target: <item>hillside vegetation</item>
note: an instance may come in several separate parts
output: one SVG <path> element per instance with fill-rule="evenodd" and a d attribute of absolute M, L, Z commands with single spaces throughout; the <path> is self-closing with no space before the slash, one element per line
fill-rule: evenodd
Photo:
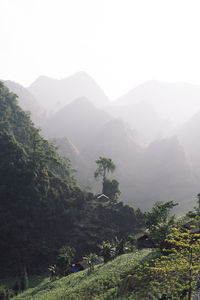
<path fill-rule="evenodd" d="M 47 278 L 43 279 L 38 285 L 32 288 L 12 299 L 19 300 L 71 300 L 108 299 L 134 299 L 130 294 L 127 298 L 127 294 L 121 295 L 120 290 L 122 289 L 125 282 L 123 276 L 124 273 L 128 271 L 130 272 L 133 267 L 138 265 L 143 261 L 156 257 L 157 253 L 150 250 L 144 250 L 140 251 L 136 251 L 135 253 L 125 254 L 118 257 L 114 260 L 106 264 L 95 267 L 94 271 L 89 275 L 87 269 L 78 273 L 72 274 L 59 280 L 52 282 Z"/>
<path fill-rule="evenodd" d="M 98 244 L 105 240 L 111 240 L 116 236 L 120 239 L 130 234 L 139 232 L 143 226 L 143 215 L 140 211 L 116 201 L 100 201 L 94 194 L 81 190 L 74 179 L 69 160 L 60 157 L 53 146 L 41 136 L 39 130 L 35 128 L 28 114 L 17 105 L 16 95 L 10 93 L 6 87 L 0 81 L 0 202 L 0 277 L 13 276 L 22 273 L 25 267 L 30 273 L 45 271 L 50 264 L 54 263 L 59 249 L 67 245 L 76 249 L 76 259 L 80 259 L 85 254 L 98 251 Z"/>

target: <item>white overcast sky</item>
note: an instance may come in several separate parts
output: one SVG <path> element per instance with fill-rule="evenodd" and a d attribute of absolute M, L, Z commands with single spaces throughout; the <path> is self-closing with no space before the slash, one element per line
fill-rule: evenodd
<path fill-rule="evenodd" d="M 67 77 L 78 71 L 85 70 L 97 81 L 111 99 L 116 98 L 135 86 L 148 80 L 154 79 L 174 82 L 179 81 L 200 84 L 200 1 L 186 0 L 0 0 L 0 78 L 13 80 L 26 86 L 35 80 L 39 75 L 45 75 L 59 79 Z"/>

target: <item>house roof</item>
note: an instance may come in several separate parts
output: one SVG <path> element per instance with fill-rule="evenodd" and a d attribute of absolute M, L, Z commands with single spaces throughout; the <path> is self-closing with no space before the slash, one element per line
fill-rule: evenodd
<path fill-rule="evenodd" d="M 103 194 L 97 195 L 97 199 L 105 198 L 109 200 L 109 197 L 102 193 Z"/>

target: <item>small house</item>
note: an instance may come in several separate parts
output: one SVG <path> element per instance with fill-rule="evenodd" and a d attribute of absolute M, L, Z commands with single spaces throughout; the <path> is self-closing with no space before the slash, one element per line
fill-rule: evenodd
<path fill-rule="evenodd" d="M 70 273 L 74 273 L 84 270 L 84 267 L 79 263 L 75 264 L 74 264 L 70 267 L 69 271 Z"/>
<path fill-rule="evenodd" d="M 104 202 L 106 202 L 110 200 L 110 198 L 104 194 L 103 193 L 98 195 L 97 194 L 96 198 L 101 201 Z"/>
<path fill-rule="evenodd" d="M 146 234 L 143 235 L 139 238 L 137 240 L 137 244 L 138 248 L 155 248 L 156 246 L 151 236 Z"/>
<path fill-rule="evenodd" d="M 83 269 L 87 269 L 88 267 L 87 261 L 88 260 L 84 259 L 77 264 L 80 264 L 81 265 Z M 94 266 L 100 265 L 104 263 L 104 261 L 102 257 L 98 257 L 98 259 L 94 262 Z"/>

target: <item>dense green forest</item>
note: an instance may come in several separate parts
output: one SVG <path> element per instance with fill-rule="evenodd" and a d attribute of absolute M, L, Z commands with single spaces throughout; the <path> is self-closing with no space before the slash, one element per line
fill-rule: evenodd
<path fill-rule="evenodd" d="M 102 201 L 91 193 L 83 191 L 77 186 L 69 161 L 60 157 L 57 153 L 55 147 L 42 137 L 31 121 L 28 112 L 24 112 L 17 104 L 16 95 L 11 92 L 0 82 L 0 215 L 0 277 L 18 275 L 25 268 L 30 273 L 44 272 L 49 265 L 55 261 L 58 251 L 62 246 L 67 245 L 75 248 L 77 259 L 92 251 L 99 252 L 98 244 L 105 240 L 111 240 L 116 236 L 120 238 L 139 232 L 144 225 L 144 216 L 141 211 L 125 205 L 115 197 L 115 201 Z M 107 182 L 107 190 L 109 187 L 109 182 Z"/>

